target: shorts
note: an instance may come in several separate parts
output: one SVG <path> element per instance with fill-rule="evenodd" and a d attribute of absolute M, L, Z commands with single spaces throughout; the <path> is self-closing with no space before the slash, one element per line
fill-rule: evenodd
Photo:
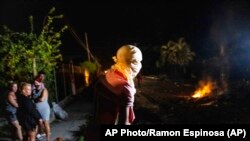
<path fill-rule="evenodd" d="M 8 122 L 13 123 L 11 122 L 17 121 L 17 117 L 15 113 L 7 112 L 6 117 L 8 121 Z"/>

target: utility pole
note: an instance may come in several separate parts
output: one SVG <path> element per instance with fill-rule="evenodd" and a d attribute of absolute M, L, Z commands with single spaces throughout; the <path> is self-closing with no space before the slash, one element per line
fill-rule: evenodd
<path fill-rule="evenodd" d="M 55 67 L 53 70 L 54 78 L 55 92 L 56 98 L 56 102 L 59 102 L 58 97 L 57 84 L 57 80 Z"/>
<path fill-rule="evenodd" d="M 36 77 L 37 73 L 36 61 L 36 57 L 34 57 L 33 60 L 33 73 L 34 79 Z"/>
<path fill-rule="evenodd" d="M 66 90 L 67 86 L 66 84 L 65 73 L 66 73 L 64 63 L 62 63 L 61 67 L 62 65 L 62 69 L 63 81 L 64 93 L 64 97 L 68 96 L 67 95 L 67 88 Z M 68 70 L 68 72 L 69 72 L 69 71 Z"/>
<path fill-rule="evenodd" d="M 89 63 L 90 61 L 90 53 L 88 41 L 87 33 L 85 31 L 85 44 L 87 52 L 88 58 Z"/>
<path fill-rule="evenodd" d="M 72 59 L 70 62 L 70 67 L 71 71 L 70 76 L 71 81 L 72 95 L 76 95 L 75 81 L 74 74 L 74 67 Z"/>

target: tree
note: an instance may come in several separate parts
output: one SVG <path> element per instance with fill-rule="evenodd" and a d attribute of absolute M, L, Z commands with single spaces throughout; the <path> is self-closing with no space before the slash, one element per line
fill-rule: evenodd
<path fill-rule="evenodd" d="M 17 32 L 13 31 L 6 26 L 3 26 L 3 31 L 0 37 L 0 54 L 1 58 L 0 63 L 0 74 L 1 78 L 0 80 L 2 84 L 8 80 L 24 81 L 29 82 L 33 80 L 33 76 L 36 75 L 36 71 L 43 70 L 46 74 L 46 82 L 51 83 L 52 85 L 53 79 L 53 72 L 55 68 L 58 61 L 62 59 L 59 48 L 62 43 L 61 40 L 61 35 L 67 28 L 67 26 L 63 26 L 59 29 L 55 29 L 53 24 L 55 20 L 63 18 L 63 15 L 54 15 L 55 8 L 53 7 L 48 14 L 44 19 L 43 26 L 41 32 L 38 34 L 35 33 L 33 27 L 34 27 L 33 18 L 32 16 L 29 17 L 30 27 L 30 33 L 24 32 Z"/>
<path fill-rule="evenodd" d="M 161 61 L 163 64 L 164 65 L 166 63 L 174 64 L 182 66 L 188 65 L 188 63 L 192 60 L 195 53 L 191 51 L 189 45 L 185 42 L 184 38 L 180 38 L 178 41 L 178 42 L 169 41 L 166 45 L 162 45 L 161 50 Z"/>
<path fill-rule="evenodd" d="M 161 47 L 160 54 L 160 59 L 156 62 L 156 66 L 159 68 L 165 67 L 168 64 L 172 65 L 176 65 L 184 68 L 184 72 L 185 70 L 185 66 L 188 65 L 191 60 L 193 60 L 195 53 L 191 51 L 189 45 L 185 42 L 184 38 L 181 38 L 177 41 L 179 42 L 169 41 L 166 45 L 162 45 Z"/>

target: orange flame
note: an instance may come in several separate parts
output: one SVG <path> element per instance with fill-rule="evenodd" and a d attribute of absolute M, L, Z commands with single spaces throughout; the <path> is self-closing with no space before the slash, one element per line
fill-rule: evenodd
<path fill-rule="evenodd" d="M 207 96 L 209 96 L 211 93 L 213 89 L 213 85 L 211 81 L 206 81 L 208 82 L 201 81 L 200 83 L 200 87 L 196 90 L 192 96 L 194 98 L 201 98 Z"/>
<path fill-rule="evenodd" d="M 85 84 L 88 88 L 89 84 L 89 75 L 90 75 L 88 70 L 86 69 L 84 69 L 85 83 Z"/>

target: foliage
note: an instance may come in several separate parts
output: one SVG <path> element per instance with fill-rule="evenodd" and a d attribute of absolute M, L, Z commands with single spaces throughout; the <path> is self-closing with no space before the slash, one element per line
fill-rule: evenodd
<path fill-rule="evenodd" d="M 98 66 L 96 64 L 89 61 L 84 61 L 84 62 L 80 64 L 82 68 L 87 69 L 88 70 L 90 74 L 94 74 L 97 70 Z"/>
<path fill-rule="evenodd" d="M 33 75 L 36 75 L 36 72 L 42 70 L 46 73 L 46 80 L 51 86 L 53 79 L 51 79 L 53 76 L 53 71 L 55 68 L 58 61 L 62 59 L 59 48 L 62 43 L 61 40 L 61 35 L 67 28 L 67 26 L 64 26 L 59 29 L 55 29 L 53 24 L 55 20 L 63 18 L 63 15 L 54 15 L 55 9 L 56 8 L 52 8 L 44 19 L 43 25 L 42 29 L 39 34 L 34 33 L 34 28 L 33 30 L 34 25 L 32 16 L 29 17 L 30 27 L 30 33 L 24 32 L 17 32 L 13 31 L 6 26 L 3 26 L 3 30 L 0 36 L 0 54 L 1 58 L 0 63 L 0 77 L 1 75 L 0 83 L 3 83 L 10 79 L 17 81 L 25 81 L 29 82 L 33 80 Z"/>
<path fill-rule="evenodd" d="M 161 67 L 165 66 L 166 63 L 182 66 L 186 66 L 193 58 L 195 54 L 195 53 L 191 51 L 189 45 L 185 42 L 184 38 L 181 38 L 177 41 L 179 42 L 169 41 L 166 45 L 162 45 L 161 50 L 160 60 L 157 61 L 156 64 L 157 67 Z"/>

